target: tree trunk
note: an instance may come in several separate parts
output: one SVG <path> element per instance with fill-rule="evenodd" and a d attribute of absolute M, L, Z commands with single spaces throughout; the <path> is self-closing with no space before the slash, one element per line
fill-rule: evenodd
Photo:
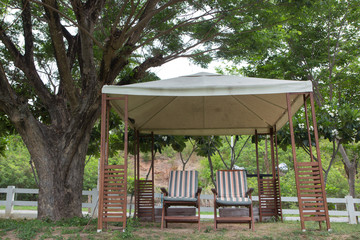
<path fill-rule="evenodd" d="M 349 189 L 349 193 L 354 199 L 355 197 L 355 186 L 356 172 L 356 168 L 352 167 L 353 168 L 348 169 L 348 179 Z"/>
<path fill-rule="evenodd" d="M 212 184 L 213 182 L 214 187 L 216 187 L 216 183 L 214 173 L 212 162 L 211 156 L 208 154 L 208 160 L 210 169 Z"/>
<path fill-rule="evenodd" d="M 38 215 L 38 219 L 47 218 L 54 220 L 59 220 L 65 218 L 78 217 L 82 216 L 81 206 L 82 204 L 83 177 L 87 148 L 90 136 L 90 132 L 81 134 L 85 136 L 80 141 L 75 144 L 70 144 L 62 148 L 61 144 L 56 144 L 55 136 L 48 136 L 49 141 L 46 145 L 32 150 L 31 155 L 33 156 L 40 182 L 39 186 Z M 83 129 L 73 130 L 79 132 L 75 135 L 70 135 L 65 141 L 71 143 L 80 133 Z M 30 138 L 25 141 L 36 141 Z M 42 143 L 33 143 L 40 145 Z"/>
<path fill-rule="evenodd" d="M 342 144 L 340 144 L 339 149 L 340 152 L 342 156 L 344 165 L 345 166 L 345 170 L 348 177 L 349 193 L 354 199 L 355 197 L 355 186 L 356 172 L 357 164 L 356 160 L 351 162 Z"/>
<path fill-rule="evenodd" d="M 43 156 L 47 156 L 50 158 L 42 161 L 49 162 L 45 166 L 38 168 L 38 173 L 40 181 L 39 189 L 38 210 L 38 219 L 49 218 L 53 220 L 58 220 L 71 217 L 81 217 L 82 215 L 81 207 L 82 203 L 82 188 L 83 184 L 84 162 L 86 151 L 82 151 L 73 156 L 69 168 L 58 168 L 53 160 L 70 156 L 65 156 L 56 149 L 49 149 L 49 152 L 58 152 L 56 154 L 39 153 Z M 72 148 L 83 147 L 79 145 Z"/>
<path fill-rule="evenodd" d="M 82 202 L 82 194 L 83 178 L 86 155 L 90 137 L 91 130 L 100 113 L 99 100 L 93 99 L 92 104 L 88 100 L 82 107 L 87 110 L 81 114 L 74 115 L 68 118 L 64 117 L 69 115 L 63 114 L 63 121 L 56 120 L 50 125 L 46 125 L 35 119 L 27 108 L 17 111 L 12 111 L 9 116 L 28 149 L 32 159 L 35 165 L 39 180 L 38 219 L 46 218 L 56 220 L 78 216 L 82 216 L 81 206 Z"/>

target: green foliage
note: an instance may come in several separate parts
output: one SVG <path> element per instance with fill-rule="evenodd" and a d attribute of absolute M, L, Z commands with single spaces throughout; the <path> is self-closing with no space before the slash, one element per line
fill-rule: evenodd
<path fill-rule="evenodd" d="M 95 157 L 89 157 L 86 163 L 84 172 L 83 187 L 84 190 L 91 190 L 97 187 L 98 171 L 98 165 L 99 159 Z"/>
<path fill-rule="evenodd" d="M 37 188 L 37 187 L 30 164 L 29 163 L 30 159 L 30 155 L 27 149 L 24 145 L 20 136 L 15 135 L 7 136 L 7 149 L 4 156 L 0 156 L 0 188 L 5 188 L 8 186 L 14 186 L 20 188 Z"/>
<path fill-rule="evenodd" d="M 7 116 L 0 112 L 0 156 L 6 157 L 5 156 L 6 146 L 8 142 L 9 139 L 6 137 L 9 135 L 14 134 L 15 131 L 13 126 L 9 120 Z"/>
<path fill-rule="evenodd" d="M 349 187 L 346 178 L 343 174 L 340 173 L 344 171 L 342 171 L 336 167 L 333 168 L 328 176 L 328 178 L 326 186 L 326 190 L 327 196 L 330 196 L 336 198 L 342 198 L 348 195 L 349 189 Z"/>

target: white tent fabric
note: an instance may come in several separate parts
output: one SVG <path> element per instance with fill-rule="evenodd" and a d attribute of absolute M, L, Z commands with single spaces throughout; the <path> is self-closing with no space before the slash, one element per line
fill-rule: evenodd
<path fill-rule="evenodd" d="M 175 135 L 247 135 L 254 134 L 256 129 L 259 133 L 269 133 L 270 129 L 274 127 L 278 130 L 288 121 L 286 93 L 312 93 L 312 81 L 297 81 L 266 79 L 223 75 L 207 73 L 197 73 L 197 74 L 162 80 L 121 86 L 109 85 L 103 87 L 102 92 L 111 97 L 128 96 L 128 112 L 131 126 L 141 132 L 148 133 Z M 296 112 L 303 103 L 303 95 L 291 94 L 291 101 L 292 114 Z M 111 104 L 123 119 L 124 116 L 124 101 L 112 99 Z"/>

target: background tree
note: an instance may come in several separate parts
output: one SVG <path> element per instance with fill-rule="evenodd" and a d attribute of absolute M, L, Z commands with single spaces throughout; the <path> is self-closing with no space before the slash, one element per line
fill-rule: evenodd
<path fill-rule="evenodd" d="M 183 166 L 182 165 L 182 170 L 185 171 L 186 165 L 189 161 L 194 152 L 196 151 L 197 147 L 195 140 L 194 140 L 190 137 L 186 143 L 187 143 L 185 148 L 184 148 L 180 151 L 178 151 L 180 158 L 181 161 Z M 185 155 L 187 157 L 184 157 L 184 153 Z"/>
<path fill-rule="evenodd" d="M 359 44 L 358 37 L 360 17 L 360 10 L 359 1 L 345 1 L 325 0 L 327 1 L 312 2 L 308 8 L 304 8 L 301 14 L 286 23 L 262 30 L 251 36 L 257 47 L 244 54 L 233 52 L 226 52 L 228 58 L 237 62 L 246 61 L 248 65 L 238 68 L 228 68 L 227 71 L 240 73 L 249 76 L 299 80 L 311 80 L 314 87 L 315 99 L 318 107 L 317 112 L 319 133 L 323 137 L 333 142 L 333 161 L 339 151 L 348 177 L 351 195 L 355 198 L 355 181 L 357 168 L 359 160 L 357 150 L 349 146 L 356 145 L 360 141 L 359 94 Z M 305 135 L 300 133 L 304 125 L 303 113 L 299 113 L 296 129 L 298 147 L 309 148 Z M 326 175 L 330 172 L 332 161 L 325 171 Z"/>

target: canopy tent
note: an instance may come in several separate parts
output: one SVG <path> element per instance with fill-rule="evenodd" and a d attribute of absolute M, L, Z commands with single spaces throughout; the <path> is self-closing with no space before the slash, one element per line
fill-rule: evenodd
<path fill-rule="evenodd" d="M 141 132 L 148 133 L 175 135 L 227 135 L 254 134 L 255 129 L 260 133 L 269 133 L 271 128 L 279 129 L 288 121 L 286 93 L 307 93 L 312 92 L 312 81 L 292 81 L 230 76 L 207 73 L 199 73 L 197 74 L 150 82 L 121 86 L 104 86 L 102 92 L 111 97 L 128 96 L 128 116 L 130 125 Z M 302 95 L 291 95 L 292 114 L 296 112 L 303 103 Z M 112 100 L 111 104 L 124 120 L 124 100 Z"/>
<path fill-rule="evenodd" d="M 304 221 L 326 221 L 327 229 L 330 229 L 329 219 L 322 173 L 321 161 L 314 108 L 314 104 L 311 81 L 295 81 L 229 76 L 206 73 L 200 73 L 192 75 L 143 83 L 121 86 L 104 86 L 102 90 L 102 109 L 100 177 L 98 230 L 102 230 L 103 222 L 121 221 L 125 230 L 126 222 L 126 205 L 127 173 L 128 136 L 127 131 L 128 125 L 135 129 L 135 133 L 145 133 L 175 135 L 252 135 L 269 134 L 271 138 L 271 155 L 273 166 L 272 178 L 260 182 L 258 170 L 258 181 L 259 191 L 270 192 L 274 201 L 264 205 L 281 205 L 278 174 L 275 173 L 275 166 L 276 132 L 289 121 L 298 198 L 301 223 L 301 229 L 305 229 Z M 317 158 L 316 162 L 311 154 L 311 162 L 297 162 L 292 117 L 303 104 L 305 111 L 309 140 L 311 149 L 311 138 L 309 117 L 307 111 L 307 99 L 310 99 Z M 124 165 L 107 165 L 109 139 L 108 141 L 109 109 L 110 104 L 124 120 L 125 128 Z M 142 181 L 139 177 L 139 140 L 137 140 L 134 167 L 135 172 L 136 204 L 140 203 L 140 189 L 146 189 L 144 193 L 151 193 L 150 198 L 147 194 L 144 201 L 152 204 L 152 215 L 154 220 L 154 193 L 153 178 L 154 168 L 152 164 L 152 181 Z M 110 212 L 109 207 L 113 210 L 117 207 L 116 213 Z M 261 204 L 259 193 L 259 206 Z M 116 197 L 120 202 L 114 201 Z"/>

